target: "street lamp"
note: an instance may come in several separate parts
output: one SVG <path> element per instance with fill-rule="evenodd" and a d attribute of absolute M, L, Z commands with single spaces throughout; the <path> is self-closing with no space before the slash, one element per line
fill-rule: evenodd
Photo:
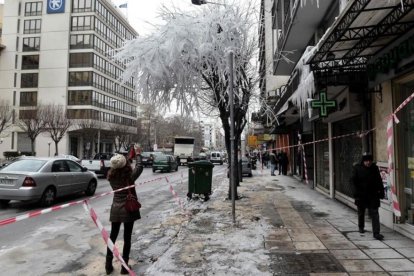
<path fill-rule="evenodd" d="M 50 157 L 50 148 L 51 142 L 48 142 L 48 157 Z"/>

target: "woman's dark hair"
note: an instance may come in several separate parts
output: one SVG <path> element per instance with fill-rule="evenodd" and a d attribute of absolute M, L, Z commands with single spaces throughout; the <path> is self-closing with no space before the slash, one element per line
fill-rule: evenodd
<path fill-rule="evenodd" d="M 126 179 L 130 177 L 132 170 L 131 166 L 127 163 L 127 165 L 121 168 L 115 169 L 111 168 L 108 172 L 107 179 L 110 180 L 119 178 L 122 179 Z"/>

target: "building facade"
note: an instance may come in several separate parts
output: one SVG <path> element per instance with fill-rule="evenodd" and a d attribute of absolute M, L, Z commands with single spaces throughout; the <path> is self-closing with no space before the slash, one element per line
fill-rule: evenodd
<path fill-rule="evenodd" d="M 412 130 L 413 101 L 407 102 L 396 115 L 401 123 L 392 125 L 393 133 L 386 129 L 390 116 L 413 92 L 413 29 L 414 7 L 412 1 L 385 1 L 363 0 L 323 1 L 269 0 L 273 20 L 272 31 L 265 30 L 267 34 L 277 34 L 272 53 L 274 74 L 288 77 L 287 83 L 282 83 L 278 99 L 272 107 L 275 117 L 271 127 L 266 129 L 269 134 L 276 134 L 276 140 L 283 140 L 283 144 L 276 142 L 273 147 L 289 146 L 290 173 L 303 179 L 307 177 L 316 190 L 355 208 L 350 178 L 353 164 L 360 161 L 363 152 L 373 152 L 381 171 L 387 197 L 380 203 L 381 222 L 414 238 L 413 198 L 412 193 L 414 161 Z M 402 216 L 396 216 L 393 208 L 390 187 L 393 178 Z M 303 151 L 305 155 L 308 175 L 304 175 Z M 394 170 L 388 173 L 388 162 L 394 163 Z M 389 155 L 390 151 L 394 151 L 395 155 Z M 304 147 L 299 145 L 308 142 Z M 393 143 L 387 146 L 392 139 Z"/>
<path fill-rule="evenodd" d="M 66 108 L 68 118 L 73 119 L 73 124 L 59 144 L 59 153 L 72 154 L 82 158 L 90 156 L 99 151 L 104 152 L 113 151 L 114 138 L 119 129 L 136 134 L 137 108 L 134 93 L 133 79 L 121 83 L 119 79 L 126 66 L 111 59 L 112 51 L 122 46 L 124 40 L 134 38 L 137 34 L 117 8 L 108 0 L 79 0 L 53 1 L 49 0 L 35 1 L 20 1 L 6 1 L 4 5 L 4 13 L 2 43 L 5 47 L 1 53 L 0 62 L 0 96 L 14 108 L 13 123 L 30 115 L 32 111 L 41 105 L 55 104 Z M 4 142 L 0 146 L 0 153 L 6 151 L 30 151 L 30 141 L 25 133 L 16 125 L 11 130 L 2 134 Z M 38 156 L 54 155 L 54 148 L 50 149 L 51 138 L 45 133 L 41 133 L 35 141 L 35 150 Z"/>

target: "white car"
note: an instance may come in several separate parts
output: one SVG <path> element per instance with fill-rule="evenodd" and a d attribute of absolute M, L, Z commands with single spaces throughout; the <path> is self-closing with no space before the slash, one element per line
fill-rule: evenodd
<path fill-rule="evenodd" d="M 213 163 L 220 163 L 218 164 L 222 165 L 224 161 L 222 157 L 222 154 L 221 153 L 217 151 L 214 151 L 210 153 L 210 162 Z"/>
<path fill-rule="evenodd" d="M 81 163 L 81 159 L 77 158 L 76 156 L 63 154 L 61 155 L 59 155 L 55 157 L 60 157 L 67 158 L 71 160 L 80 164 Z"/>

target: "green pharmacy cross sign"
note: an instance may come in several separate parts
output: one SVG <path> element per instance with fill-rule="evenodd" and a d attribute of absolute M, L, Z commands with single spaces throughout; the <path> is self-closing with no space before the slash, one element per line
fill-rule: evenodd
<path fill-rule="evenodd" d="M 317 100 L 313 100 L 311 103 L 311 107 L 314 108 L 319 108 L 319 115 L 322 117 L 327 117 L 328 114 L 327 109 L 331 107 L 336 107 L 337 105 L 336 101 L 334 100 L 328 100 L 327 98 L 326 91 L 321 91 L 319 94 L 319 99 Z"/>

